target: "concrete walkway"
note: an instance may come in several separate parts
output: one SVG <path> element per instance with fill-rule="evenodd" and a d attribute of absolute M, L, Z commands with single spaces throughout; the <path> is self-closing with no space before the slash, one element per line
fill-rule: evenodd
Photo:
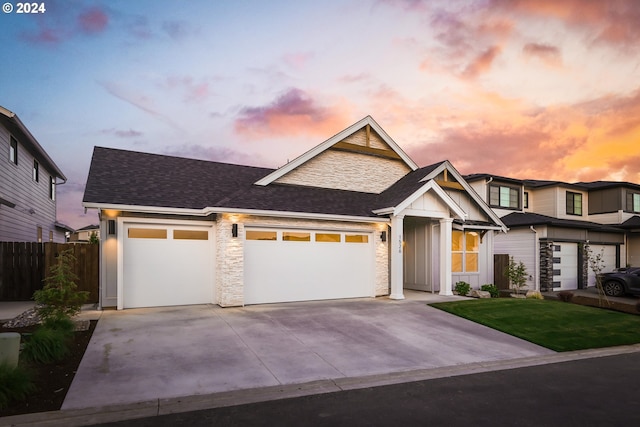
<path fill-rule="evenodd" d="M 278 304 L 225 309 L 210 305 L 107 311 L 103 314 L 64 402 L 63 410 L 126 404 L 144 401 L 313 382 L 330 379 L 343 379 L 552 354 L 552 351 L 427 306 L 426 301 L 443 300 L 439 295 L 413 293 L 408 300 L 396 301 L 385 298 Z"/>

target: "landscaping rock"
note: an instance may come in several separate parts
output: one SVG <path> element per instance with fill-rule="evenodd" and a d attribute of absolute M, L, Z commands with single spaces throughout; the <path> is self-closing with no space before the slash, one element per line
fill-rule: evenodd
<path fill-rule="evenodd" d="M 475 290 L 476 289 L 472 290 L 470 296 L 476 298 L 491 298 L 491 296 L 490 292 L 487 291 Z"/>

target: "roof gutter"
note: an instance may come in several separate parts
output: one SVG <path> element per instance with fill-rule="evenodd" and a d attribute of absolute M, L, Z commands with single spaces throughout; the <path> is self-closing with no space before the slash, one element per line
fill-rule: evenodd
<path fill-rule="evenodd" d="M 146 206 L 128 205 L 118 205 L 87 202 L 83 202 L 83 206 L 87 209 L 112 210 L 171 215 L 188 215 L 205 217 L 214 214 L 239 214 L 286 218 L 298 218 L 322 220 L 342 221 L 351 222 L 365 222 L 378 223 L 391 221 L 387 218 L 367 217 L 332 214 L 312 213 L 285 211 L 258 210 L 248 209 L 216 207 L 207 207 L 200 209 L 173 208 Z"/>

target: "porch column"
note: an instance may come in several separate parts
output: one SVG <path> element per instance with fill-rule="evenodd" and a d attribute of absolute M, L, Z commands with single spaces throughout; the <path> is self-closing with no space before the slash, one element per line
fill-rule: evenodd
<path fill-rule="evenodd" d="M 391 217 L 391 236 L 390 240 L 391 246 L 391 255 L 390 259 L 391 265 L 391 272 L 390 276 L 391 286 L 391 291 L 390 298 L 398 300 L 404 299 L 403 290 L 403 221 L 404 215 L 397 216 L 395 215 Z"/>
<path fill-rule="evenodd" d="M 439 220 L 440 224 L 440 243 L 439 247 L 440 251 L 440 295 L 453 295 L 452 288 L 452 226 L 453 218 L 445 218 Z"/>

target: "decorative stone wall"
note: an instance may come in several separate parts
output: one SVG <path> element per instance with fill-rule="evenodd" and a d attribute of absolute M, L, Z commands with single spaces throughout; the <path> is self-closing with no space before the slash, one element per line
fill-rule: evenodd
<path fill-rule="evenodd" d="M 327 150 L 303 164 L 277 180 L 278 183 L 301 185 L 373 193 L 380 193 L 390 186 L 409 172 L 410 168 L 401 161 L 383 158 L 365 154 Z"/>
<path fill-rule="evenodd" d="M 553 291 L 553 242 L 540 241 L 540 287 L 541 291 Z"/>
<path fill-rule="evenodd" d="M 349 230 L 373 233 L 375 252 L 375 296 L 387 295 L 389 291 L 388 267 L 389 263 L 387 242 L 382 242 L 380 232 L 387 229 L 386 223 L 363 223 L 340 221 L 328 221 L 280 218 L 231 214 L 220 214 L 217 219 L 216 248 L 217 253 L 216 284 L 216 298 L 219 305 L 223 307 L 244 305 L 244 242 L 246 225 L 266 227 L 284 227 L 326 230 Z M 238 223 L 238 237 L 232 237 L 232 223 Z"/>

